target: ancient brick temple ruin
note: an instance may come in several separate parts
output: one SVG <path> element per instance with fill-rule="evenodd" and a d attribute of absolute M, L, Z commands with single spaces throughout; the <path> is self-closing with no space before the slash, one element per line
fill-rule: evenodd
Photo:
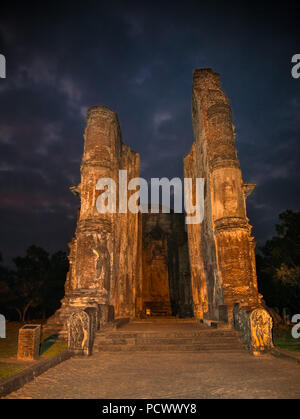
<path fill-rule="evenodd" d="M 154 315 L 192 316 L 196 318 L 217 320 L 243 328 L 243 316 L 238 316 L 239 311 L 251 313 L 261 307 L 261 296 L 258 292 L 254 252 L 254 242 L 246 213 L 246 198 L 252 191 L 255 185 L 243 182 L 235 145 L 235 135 L 229 101 L 221 88 L 219 75 L 208 69 L 194 70 L 192 108 L 194 140 L 190 153 L 184 158 L 184 177 L 205 179 L 204 198 L 204 219 L 201 224 L 189 224 L 186 233 L 184 214 L 168 213 L 139 213 L 123 212 L 100 214 L 96 207 L 97 196 L 101 193 L 95 188 L 99 178 L 113 178 L 118 185 L 120 170 L 128 170 L 128 179 L 139 177 L 140 161 L 139 155 L 123 143 L 117 114 L 104 106 L 96 106 L 89 109 L 84 137 L 85 142 L 81 168 L 81 183 L 70 190 L 80 197 L 81 203 L 75 235 L 70 245 L 70 267 L 65 286 L 65 295 L 61 307 L 50 321 L 64 330 L 68 318 L 72 312 L 87 307 L 97 307 L 100 311 L 100 323 L 104 324 L 115 318 L 133 318 L 145 316 L 147 309 Z M 262 310 L 256 317 L 268 318 L 268 314 Z"/>
<path fill-rule="evenodd" d="M 192 109 L 194 133 L 195 140 L 189 153 L 184 160 L 184 171 L 185 177 L 200 177 L 205 179 L 204 221 L 200 224 L 188 225 L 189 246 L 194 308 L 194 315 L 201 318 L 206 315 L 212 318 L 227 320 L 231 319 L 234 303 L 239 303 L 254 307 L 259 305 L 261 296 L 258 294 L 255 263 L 254 242 L 246 213 L 246 198 L 252 191 L 255 185 L 243 183 L 235 145 L 235 134 L 229 100 L 221 89 L 219 75 L 207 70 L 194 71 Z"/>

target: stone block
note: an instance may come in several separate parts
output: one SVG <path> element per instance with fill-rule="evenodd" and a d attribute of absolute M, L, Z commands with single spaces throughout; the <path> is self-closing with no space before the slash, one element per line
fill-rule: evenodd
<path fill-rule="evenodd" d="M 68 349 L 72 352 L 79 355 L 91 355 L 92 342 L 91 325 L 91 319 L 88 313 L 84 311 L 80 310 L 72 313 L 69 318 L 67 323 L 68 335 Z"/>
<path fill-rule="evenodd" d="M 4 315 L 0 314 L 0 338 L 6 338 L 6 320 Z"/>
<path fill-rule="evenodd" d="M 92 352 L 92 348 L 95 337 L 96 336 L 97 328 L 98 317 L 97 312 L 98 310 L 94 307 L 87 307 L 84 311 L 89 315 L 90 319 L 90 352 Z"/>
<path fill-rule="evenodd" d="M 236 303 L 233 312 L 233 326 L 238 332 L 241 340 L 246 347 L 252 354 L 257 355 L 268 351 L 273 348 L 272 329 L 273 322 L 271 316 L 265 308 L 259 307 L 253 309 L 249 309 L 241 307 L 240 304 Z"/>
<path fill-rule="evenodd" d="M 114 312 L 114 308 L 112 305 L 104 304 L 99 304 L 100 320 L 100 328 L 108 324 L 108 323 L 113 321 L 115 317 Z"/>
<path fill-rule="evenodd" d="M 41 334 L 41 325 L 33 324 L 27 324 L 19 329 L 18 342 L 18 349 L 17 358 L 21 360 L 37 360 L 39 357 L 40 344 Z"/>

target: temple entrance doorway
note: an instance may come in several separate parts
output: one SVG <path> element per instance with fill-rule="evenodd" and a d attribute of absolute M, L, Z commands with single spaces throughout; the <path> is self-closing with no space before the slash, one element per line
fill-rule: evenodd
<path fill-rule="evenodd" d="M 142 222 L 142 288 L 143 314 L 150 316 L 168 316 L 193 317 L 192 302 L 192 290 L 190 277 L 188 247 L 187 246 L 187 237 L 184 226 L 184 217 L 180 214 L 175 214 L 171 211 L 170 213 L 151 213 L 143 214 Z"/>

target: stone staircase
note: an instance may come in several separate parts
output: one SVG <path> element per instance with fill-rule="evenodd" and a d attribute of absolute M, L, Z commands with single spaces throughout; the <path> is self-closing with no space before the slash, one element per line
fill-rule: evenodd
<path fill-rule="evenodd" d="M 160 317 L 166 316 L 170 316 L 171 314 L 171 310 L 170 303 L 165 301 L 154 301 L 150 302 L 145 303 L 145 307 L 150 309 L 151 311 L 151 316 Z"/>
<path fill-rule="evenodd" d="M 119 352 L 148 351 L 157 352 L 161 351 L 172 352 L 197 352 L 201 351 L 208 352 L 244 352 L 245 350 L 238 337 L 235 331 L 225 327 L 216 329 L 200 323 L 199 321 L 192 319 L 157 318 L 141 321 L 132 321 L 119 329 L 112 331 L 106 331 L 98 332 L 95 339 L 93 350 L 95 352 L 105 351 L 110 352 Z"/>

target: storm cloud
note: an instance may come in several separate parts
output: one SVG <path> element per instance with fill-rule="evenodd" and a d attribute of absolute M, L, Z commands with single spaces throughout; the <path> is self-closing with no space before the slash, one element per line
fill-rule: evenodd
<path fill-rule="evenodd" d="M 79 182 L 86 109 L 100 103 L 118 112 L 124 142 L 141 155 L 141 177 L 183 177 L 183 156 L 189 152 L 193 139 L 191 112 L 192 71 L 196 68 L 208 67 L 221 74 L 222 86 L 231 102 L 237 135 L 236 143 L 244 180 L 258 184 L 248 201 L 248 215 L 259 245 L 272 235 L 280 212 L 288 208 L 299 211 L 300 117 L 300 80 L 291 77 L 291 57 L 300 50 L 296 5 L 287 2 L 283 5 L 251 3 L 251 8 L 235 3 L 209 5 L 201 1 L 173 2 L 90 1 L 82 2 L 23 2 L 1 6 L 0 25 L 0 51 L 7 59 L 7 78 L 0 80 L 0 249 L 6 260 L 23 252 L 32 242 L 51 251 L 66 250 L 75 229 L 76 212 L 80 202 L 69 192 L 69 187 Z"/>

